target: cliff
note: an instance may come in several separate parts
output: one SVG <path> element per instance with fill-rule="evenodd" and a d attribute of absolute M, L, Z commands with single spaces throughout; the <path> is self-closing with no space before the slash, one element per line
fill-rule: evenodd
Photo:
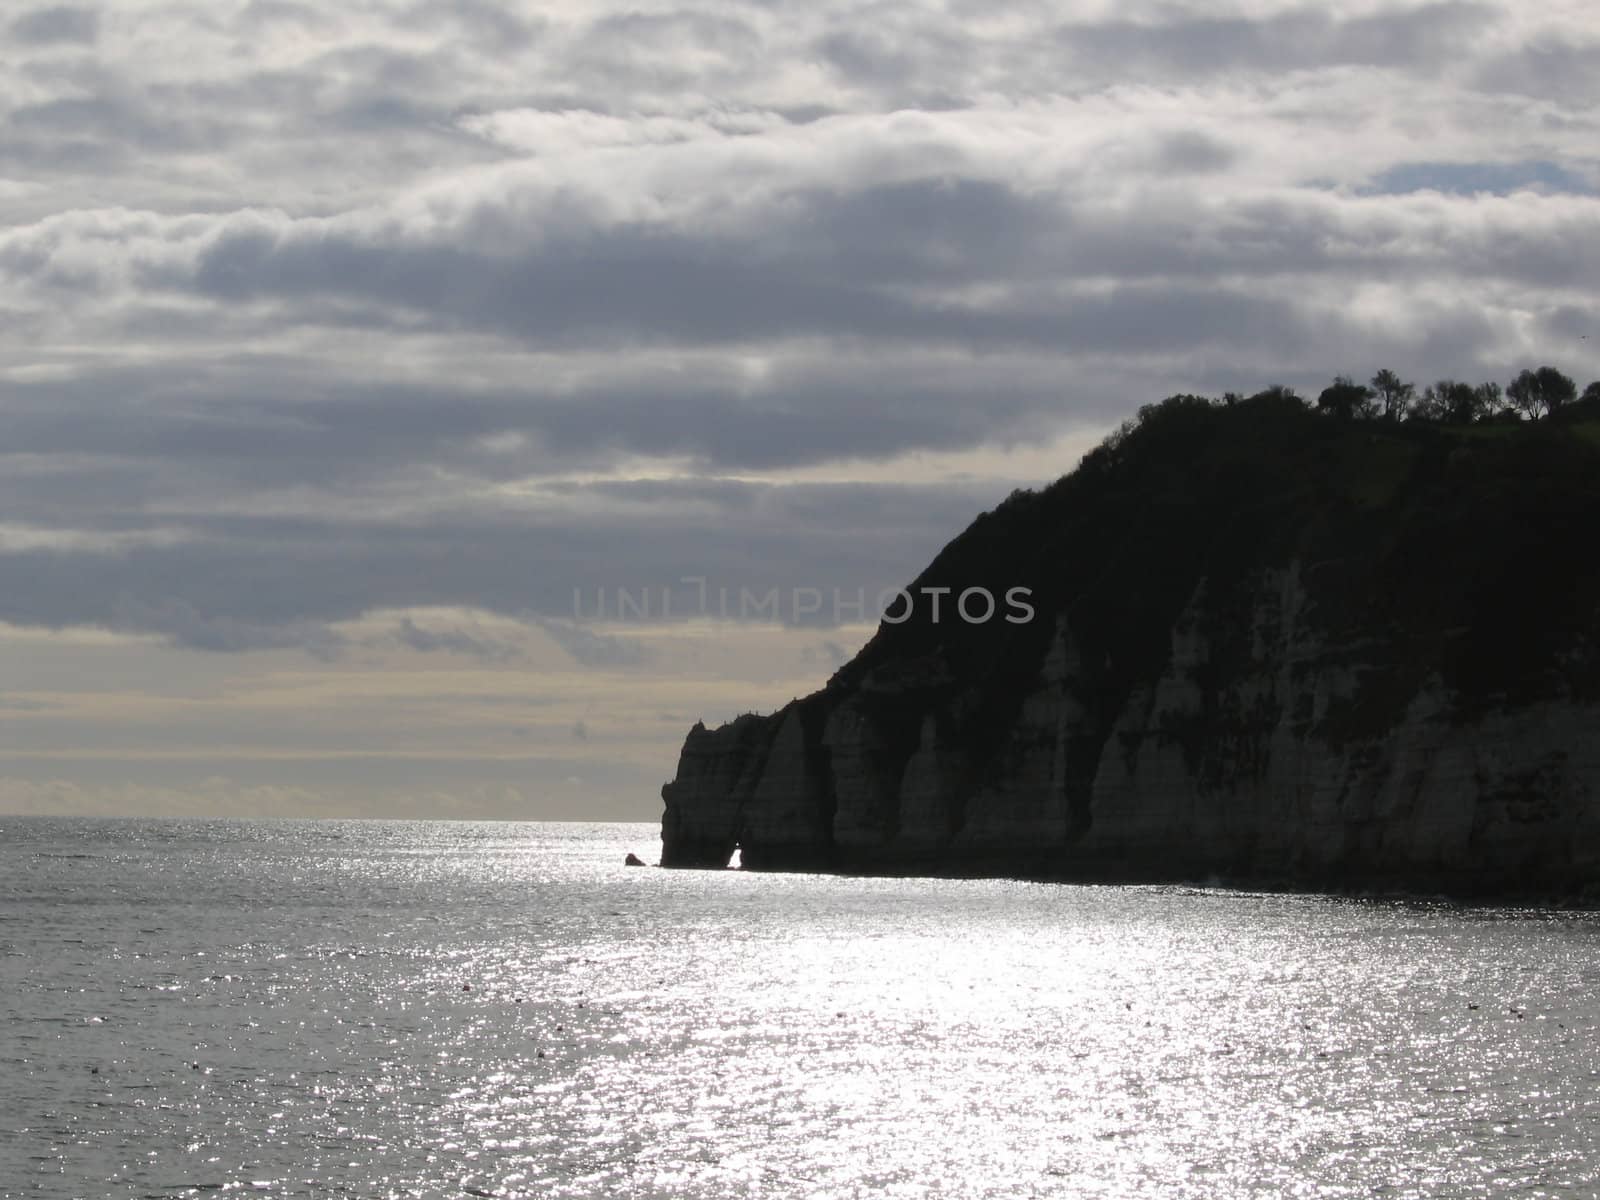
<path fill-rule="evenodd" d="M 737 846 L 745 867 L 1138 881 L 1218 880 L 1275 886 L 1396 888 L 1468 895 L 1579 894 L 1600 878 L 1600 563 L 1591 549 L 1600 526 L 1600 426 L 1579 421 L 1463 426 L 1333 420 L 1278 396 L 1221 406 L 1182 396 L 1151 408 L 1049 489 L 1016 494 L 953 541 L 908 589 L 919 602 L 903 623 L 888 623 L 823 689 L 773 714 L 689 733 L 675 779 L 664 787 L 663 865 L 724 866 Z M 967 623 L 952 611 L 952 598 L 974 586 L 998 596 L 1025 587 L 1034 619 Z M 951 587 L 936 621 L 923 589 Z"/>

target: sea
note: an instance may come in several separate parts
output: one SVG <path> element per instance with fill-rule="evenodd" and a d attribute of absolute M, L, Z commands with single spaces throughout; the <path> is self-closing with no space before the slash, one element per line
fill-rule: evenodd
<path fill-rule="evenodd" d="M 9 1197 L 1111 1197 L 1595 1197 L 1600 1181 L 1600 918 L 1583 913 L 1219 890 L 680 871 L 624 866 L 625 855 L 658 856 L 658 830 L 650 824 L 0 819 L 0 1194 Z"/>

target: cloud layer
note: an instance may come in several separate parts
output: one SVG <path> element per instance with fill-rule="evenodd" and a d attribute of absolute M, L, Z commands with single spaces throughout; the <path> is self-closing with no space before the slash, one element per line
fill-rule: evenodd
<path fill-rule="evenodd" d="M 0 621 L 22 629 L 102 629 L 213 653 L 308 652 L 327 667 L 377 649 L 348 632 L 365 614 L 437 606 L 511 619 L 598 670 L 638 666 L 637 647 L 571 621 L 573 589 L 662 588 L 689 576 L 746 588 L 892 588 L 1009 487 L 1067 469 L 1085 440 L 1169 391 L 1320 385 L 1336 372 L 1496 378 L 1547 361 L 1586 381 L 1600 375 L 1594 318 L 1600 258 L 1600 21 L 1587 3 L 1170 3 L 813 5 L 385 0 L 333 7 L 285 1 L 125 0 L 19 7 L 0 24 L 0 257 Z M 507 635 L 411 622 L 389 639 L 393 651 L 506 667 L 521 653 Z"/>

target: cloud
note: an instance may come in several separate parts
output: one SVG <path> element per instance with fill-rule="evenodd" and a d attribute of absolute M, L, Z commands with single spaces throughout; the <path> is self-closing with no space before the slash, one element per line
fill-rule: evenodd
<path fill-rule="evenodd" d="M 99 25 L 99 15 L 91 8 L 67 6 L 53 6 L 33 9 L 14 19 L 10 24 L 8 32 L 10 37 L 23 44 L 36 46 L 54 43 L 92 43 L 96 38 Z"/>
<path fill-rule="evenodd" d="M 294 621 L 271 623 L 243 620 L 229 614 L 205 615 L 184 599 L 168 596 L 155 604 L 121 593 L 111 598 L 109 626 L 116 629 L 163 635 L 182 648 L 224 652 L 239 652 L 285 648 L 300 649 L 325 660 L 335 657 L 344 649 L 345 639 L 335 631 L 314 622 Z"/>
<path fill-rule="evenodd" d="M 29 737 L 7 749 L 0 810 L 333 815 L 654 817 L 686 725 L 819 686 L 871 623 L 825 610 L 806 626 L 721 620 L 721 597 L 878 592 L 907 582 L 978 511 L 1069 468 L 1084 448 L 1143 404 L 1176 391 L 1250 391 L 1280 381 L 1313 396 L 1337 372 L 1501 379 L 1548 361 L 1584 382 L 1600 375 L 1600 340 L 1581 338 L 1600 297 L 1600 170 L 1595 21 L 1586 4 L 1257 0 L 1198 6 L 1151 0 L 1071 6 L 610 0 L 365 0 L 360 5 L 164 0 L 158 5 L 23 5 L 0 27 L 0 647 L 9 688 L 0 706 Z"/>
<path fill-rule="evenodd" d="M 579 664 L 592 667 L 623 667 L 638 666 L 651 660 L 650 650 L 640 642 L 612 634 L 598 632 L 585 628 L 575 620 L 534 617 L 531 622 L 545 632 Z"/>
<path fill-rule="evenodd" d="M 1476 81 L 1481 88 L 1522 94 L 1555 102 L 1563 109 L 1577 109 L 1595 104 L 1600 98 L 1600 84 L 1595 69 L 1600 66 L 1600 42 L 1591 27 L 1578 37 L 1551 32 L 1489 58 L 1479 66 Z"/>
<path fill-rule="evenodd" d="M 349 651 L 333 627 L 375 611 L 451 606 L 533 621 L 581 662 L 628 664 L 639 647 L 571 620 L 571 590 L 669 588 L 686 575 L 731 588 L 880 588 L 904 582 L 958 528 L 1017 484 L 1006 454 L 1114 425 L 1136 407 L 1171 391 L 1294 384 L 1310 395 L 1337 371 L 1496 377 L 1548 360 L 1583 379 L 1600 374 L 1599 351 L 1574 337 L 1600 278 L 1600 166 L 1587 74 L 1594 33 L 1581 6 L 1282 4 L 1193 9 L 1143 2 L 1070 16 L 1040 5 L 998 17 L 916 2 L 893 12 L 849 1 L 787 9 L 722 0 L 693 7 L 381 0 L 347 9 L 258 0 L 231 10 L 178 0 L 139 20 L 115 8 L 34 8 L 0 30 L 19 71 L 1 91 L 0 348 L 0 619 L 46 628 L 100 625 L 221 652 L 298 647 L 326 657 Z M 390 642 L 493 664 L 509 650 L 478 628 L 405 617 Z M 978 474 L 894 482 L 930 459 L 967 454 Z"/>
<path fill-rule="evenodd" d="M 401 644 L 423 653 L 443 652 L 477 658 L 492 662 L 504 662 L 523 657 L 520 648 L 510 643 L 457 629 L 435 630 L 420 628 L 409 616 L 401 620 L 394 636 Z"/>
<path fill-rule="evenodd" d="M 1059 44 L 1080 64 L 1102 76 L 1112 69 L 1120 75 L 1189 79 L 1242 69 L 1275 75 L 1288 71 L 1355 65 L 1389 68 L 1434 69 L 1450 65 L 1492 21 L 1496 11 L 1492 5 L 1449 1 L 1343 17 L 1320 8 L 1296 7 L 1257 17 L 1231 15 L 1166 21 L 1118 20 L 1063 25 L 1058 33 Z"/>
<path fill-rule="evenodd" d="M 32 713 L 49 711 L 53 707 L 51 703 L 26 697 L 16 697 L 0 695 L 0 711 Z"/>
<path fill-rule="evenodd" d="M 1484 193 L 1503 195 L 1524 190 L 1551 193 L 1593 194 L 1596 189 L 1586 180 L 1573 171 L 1548 161 L 1530 161 L 1517 163 L 1455 163 L 1433 162 L 1401 163 L 1387 168 L 1371 183 L 1374 192 L 1407 192 L 1428 190 L 1469 195 Z"/>
<path fill-rule="evenodd" d="M 629 663 L 643 658 L 633 643 L 584 629 L 573 618 L 594 619 L 598 594 L 614 620 L 621 589 L 635 596 L 677 589 L 679 618 L 695 616 L 683 577 L 705 577 L 710 589 L 789 590 L 797 586 L 875 593 L 906 581 L 973 512 L 1009 490 L 1001 485 L 785 484 L 694 477 L 548 482 L 506 496 L 492 491 L 436 497 L 439 507 L 390 504 L 388 488 L 357 477 L 342 491 L 337 480 L 304 495 L 299 511 L 268 517 L 243 498 L 238 516 L 206 508 L 204 490 L 180 516 L 180 501 L 194 484 L 179 478 L 176 491 L 150 500 L 183 535 L 159 539 L 78 531 L 48 547 L 32 543 L 0 555 L 0 618 L 21 625 L 96 625 L 157 634 L 189 647 L 239 651 L 290 645 L 333 655 L 344 643 L 328 626 L 385 607 L 457 606 L 478 608 L 519 619 L 530 612 L 580 663 Z M 400 622 L 394 636 L 412 648 L 507 660 L 514 650 L 501 635 L 419 618 Z M 25 476 L 0 498 L 48 513 L 59 501 Z M 165 450 L 149 468 L 156 474 L 182 453 Z M 845 545 L 836 536 L 841 527 L 862 530 Z"/>
<path fill-rule="evenodd" d="M 801 656 L 804 662 L 822 662 L 834 667 L 841 665 L 851 656 L 839 643 L 826 639 L 813 647 L 809 646 L 802 649 Z"/>
<path fill-rule="evenodd" d="M 1208 174 L 1223 171 L 1235 161 L 1237 155 L 1227 143 L 1198 130 L 1182 130 L 1161 136 L 1152 155 L 1152 169 L 1163 174 Z"/>

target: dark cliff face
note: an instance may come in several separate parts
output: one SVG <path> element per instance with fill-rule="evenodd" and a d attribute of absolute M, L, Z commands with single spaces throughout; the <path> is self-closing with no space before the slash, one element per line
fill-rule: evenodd
<path fill-rule="evenodd" d="M 1159 405 L 1044 492 L 1017 494 L 949 544 L 911 588 L 1029 589 L 1032 621 L 970 624 L 921 603 L 907 622 L 888 624 L 823 689 L 771 716 L 690 732 L 675 780 L 664 787 L 663 863 L 721 867 L 738 845 L 746 867 L 1023 875 L 1094 879 L 1226 879 L 1319 886 L 1382 885 L 1478 893 L 1579 890 L 1600 873 L 1600 564 L 1590 546 L 1600 525 L 1600 428 L 1584 423 L 1462 427 L 1329 420 L 1282 399 L 1217 407 L 1184 398 Z"/>

